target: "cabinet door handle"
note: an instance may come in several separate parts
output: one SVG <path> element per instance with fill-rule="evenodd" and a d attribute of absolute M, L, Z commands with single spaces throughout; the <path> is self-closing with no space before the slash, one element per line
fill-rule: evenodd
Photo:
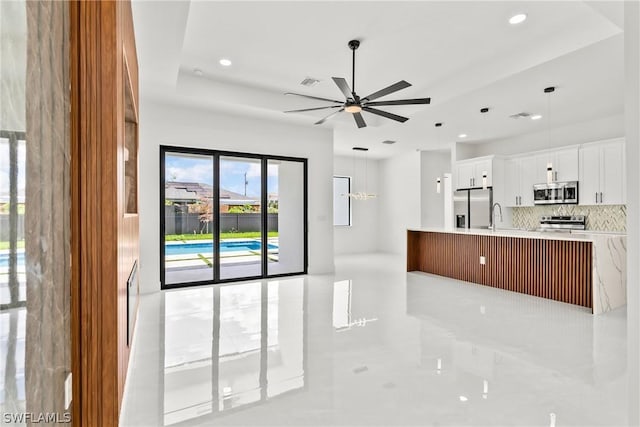
<path fill-rule="evenodd" d="M 598 201 L 598 194 L 596 191 L 595 196 L 595 202 L 597 205 Z"/>
<path fill-rule="evenodd" d="M 600 203 L 603 203 L 603 194 L 604 193 L 600 192 Z"/>
<path fill-rule="evenodd" d="M 558 181 L 558 171 L 555 171 L 554 173 L 555 175 L 555 179 L 553 180 Z"/>

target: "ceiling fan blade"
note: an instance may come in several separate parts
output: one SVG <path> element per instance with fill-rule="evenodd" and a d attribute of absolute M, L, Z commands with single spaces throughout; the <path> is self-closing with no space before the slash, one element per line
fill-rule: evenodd
<path fill-rule="evenodd" d="M 416 99 L 394 100 L 386 101 L 382 101 L 370 102 L 366 103 L 366 106 L 382 106 L 405 105 L 428 104 L 430 104 L 430 98 L 420 98 Z"/>
<path fill-rule="evenodd" d="M 318 121 L 319 122 L 313 123 L 316 125 L 321 124 L 335 115 L 343 111 L 344 111 L 344 107 L 339 110 L 332 113 Z"/>
<path fill-rule="evenodd" d="M 398 82 L 385 88 L 373 93 L 369 95 L 362 99 L 371 101 L 378 98 L 388 95 L 395 92 L 411 86 L 411 84 L 403 80 Z"/>
<path fill-rule="evenodd" d="M 366 111 L 370 113 L 374 114 L 390 119 L 400 122 L 405 122 L 409 119 L 408 118 L 394 114 L 384 111 L 368 107 L 362 107 L 363 111 Z"/>
<path fill-rule="evenodd" d="M 361 114 L 362 113 L 357 112 L 352 114 L 357 124 L 358 128 L 362 128 L 367 126 L 365 121 Z"/>
<path fill-rule="evenodd" d="M 337 105 L 333 106 L 329 106 L 312 108 L 302 109 L 292 110 L 284 111 L 284 113 L 291 113 L 302 112 L 318 110 L 327 109 L 338 108 L 342 107 L 340 105 Z"/>
<path fill-rule="evenodd" d="M 307 95 L 289 92 L 288 92 L 284 94 L 287 95 L 293 95 L 307 98 L 312 99 L 330 102 L 341 104 L 345 103 L 343 102 L 345 101 L 340 101 L 324 98 Z"/>
<path fill-rule="evenodd" d="M 353 95 L 346 80 L 343 78 L 336 77 L 332 77 L 333 80 L 342 92 L 344 94 L 345 98 L 349 99 L 349 98 L 353 99 Z"/>

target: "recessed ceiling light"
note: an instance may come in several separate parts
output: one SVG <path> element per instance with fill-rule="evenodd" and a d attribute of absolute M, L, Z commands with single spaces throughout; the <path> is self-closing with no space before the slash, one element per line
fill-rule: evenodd
<path fill-rule="evenodd" d="M 467 134 L 461 133 L 463 134 L 459 134 L 458 137 L 461 138 L 466 138 L 467 136 Z"/>
<path fill-rule="evenodd" d="M 519 24 L 523 22 L 527 19 L 527 15 L 523 13 L 521 13 L 513 16 L 509 19 L 509 23 L 513 25 Z"/>
<path fill-rule="evenodd" d="M 538 120 L 542 118 L 542 115 L 536 114 L 537 115 L 533 115 L 529 118 L 531 118 L 531 120 Z"/>
<path fill-rule="evenodd" d="M 232 64 L 231 60 L 224 58 L 222 59 L 220 59 L 219 63 L 223 66 L 227 67 L 232 65 Z"/>
<path fill-rule="evenodd" d="M 463 402 L 464 402 L 468 401 L 468 398 L 466 396 L 460 395 L 459 398 L 460 401 Z"/>

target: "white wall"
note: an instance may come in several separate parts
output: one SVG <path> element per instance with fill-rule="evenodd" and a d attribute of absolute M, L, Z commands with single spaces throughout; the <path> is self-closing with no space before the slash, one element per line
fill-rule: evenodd
<path fill-rule="evenodd" d="M 406 255 L 406 232 L 407 228 L 421 227 L 421 182 L 421 152 L 411 151 L 394 156 L 380 161 L 379 190 L 378 202 L 379 206 L 379 215 L 377 235 L 378 251 Z"/>
<path fill-rule="evenodd" d="M 638 263 L 640 256 L 640 174 L 638 167 L 640 160 L 640 127 L 639 123 L 640 111 L 640 4 L 636 1 L 625 1 L 624 5 L 625 51 L 625 130 L 627 165 L 626 169 L 627 177 L 627 267 L 627 339 L 628 365 L 627 369 L 628 387 L 628 406 L 629 410 L 628 425 L 640 425 L 640 388 L 639 384 L 640 368 L 640 293 L 638 286 L 640 279 L 640 269 Z"/>
<path fill-rule="evenodd" d="M 183 106 L 173 106 L 142 98 L 140 108 L 140 249 L 141 292 L 153 292 L 159 290 L 159 243 L 159 145 L 170 145 L 308 158 L 308 213 L 309 273 L 324 273 L 333 271 L 332 181 L 333 167 L 333 139 L 331 130 L 316 127 L 287 125 L 252 117 L 240 117 L 217 112 L 201 110 Z"/>
<path fill-rule="evenodd" d="M 551 130 L 551 147 L 549 143 L 549 133 L 545 130 L 540 132 L 525 134 L 481 144 L 472 144 L 458 143 L 458 151 L 465 156 L 458 155 L 457 160 L 494 154 L 499 155 L 507 155 L 524 153 L 533 151 L 544 150 L 551 148 L 572 145 L 613 138 L 621 137 L 625 134 L 623 113 L 611 116 L 573 124 Z M 461 151 L 461 146 L 467 146 L 468 149 Z"/>
<path fill-rule="evenodd" d="M 378 198 L 369 200 L 351 200 L 352 218 L 352 226 L 334 226 L 334 250 L 337 255 L 344 254 L 376 252 L 377 248 L 378 212 L 380 202 Z M 365 191 L 365 159 L 342 156 L 335 156 L 333 165 L 334 175 L 352 177 L 351 188 L 353 192 Z M 366 191 L 369 193 L 378 194 L 379 161 L 372 159 L 366 159 L 367 174 Z"/>
<path fill-rule="evenodd" d="M 421 151 L 421 190 L 421 227 L 444 227 L 444 173 L 451 173 L 451 153 L 439 151 Z M 436 178 L 441 177 L 441 193 L 436 193 Z"/>

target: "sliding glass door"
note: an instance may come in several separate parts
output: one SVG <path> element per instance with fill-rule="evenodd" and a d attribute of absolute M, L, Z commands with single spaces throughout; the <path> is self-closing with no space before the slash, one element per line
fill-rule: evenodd
<path fill-rule="evenodd" d="M 268 221 L 267 270 L 269 274 L 281 274 L 292 273 L 303 270 L 306 264 L 305 257 L 305 199 L 305 166 L 302 162 L 269 159 L 267 168 L 268 172 L 267 186 L 268 196 Z"/>
<path fill-rule="evenodd" d="M 164 268 L 164 284 L 168 285 L 190 282 L 206 282 L 214 280 L 214 242 L 213 238 L 215 229 L 213 208 L 214 178 L 214 155 L 200 153 L 166 152 L 164 158 L 164 193 L 162 211 L 164 222 L 163 232 Z"/>
<path fill-rule="evenodd" d="M 306 159 L 162 146 L 161 151 L 161 288 L 222 282 L 251 278 L 271 277 L 306 273 L 307 264 L 306 217 Z"/>
<path fill-rule="evenodd" d="M 263 235 L 262 218 L 262 159 L 246 158 L 234 156 L 219 156 L 220 172 L 219 208 L 220 216 L 220 244 L 219 248 L 220 258 L 220 279 L 231 279 L 262 276 L 262 239 Z"/>

